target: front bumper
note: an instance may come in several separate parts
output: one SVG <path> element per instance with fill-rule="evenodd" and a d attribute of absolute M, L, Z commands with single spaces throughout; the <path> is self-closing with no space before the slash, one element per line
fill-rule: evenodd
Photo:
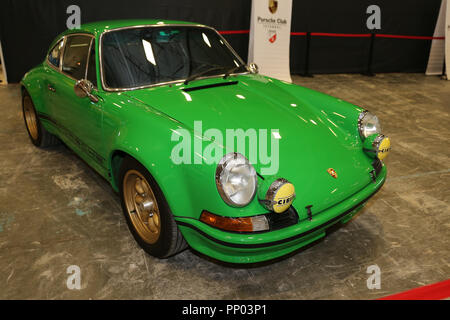
<path fill-rule="evenodd" d="M 339 222 L 346 222 L 363 207 L 366 202 L 379 190 L 386 180 L 386 169 L 384 165 L 375 181 L 343 201 L 334 206 L 314 215 L 312 220 L 301 220 L 295 225 L 278 230 L 268 232 L 251 234 L 242 234 L 223 231 L 213 228 L 198 220 L 190 218 L 175 217 L 176 222 L 186 240 L 193 249 L 219 260 L 234 263 L 253 263 L 273 259 L 287 254 L 325 236 L 326 229 Z"/>

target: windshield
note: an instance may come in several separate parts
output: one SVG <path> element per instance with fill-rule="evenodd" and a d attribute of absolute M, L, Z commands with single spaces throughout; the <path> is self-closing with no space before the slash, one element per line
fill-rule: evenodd
<path fill-rule="evenodd" d="M 192 80 L 198 76 L 210 76 L 224 74 L 228 72 L 245 72 L 245 66 L 241 61 L 228 47 L 219 35 L 213 29 L 198 27 L 179 26 L 175 27 L 139 27 L 108 32 L 103 35 L 102 42 L 102 57 L 104 81 L 107 88 L 131 88 L 186 79 Z"/>

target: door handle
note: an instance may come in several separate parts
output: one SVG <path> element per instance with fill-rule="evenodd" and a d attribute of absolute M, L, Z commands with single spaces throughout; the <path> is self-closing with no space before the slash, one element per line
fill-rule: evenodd
<path fill-rule="evenodd" d="M 49 91 L 54 92 L 56 92 L 56 90 L 52 85 L 48 84 L 48 86 L 47 86 Z"/>

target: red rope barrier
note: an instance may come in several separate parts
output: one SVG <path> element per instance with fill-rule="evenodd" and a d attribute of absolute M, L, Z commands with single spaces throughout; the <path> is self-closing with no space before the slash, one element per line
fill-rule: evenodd
<path fill-rule="evenodd" d="M 298 36 L 306 36 L 307 33 L 305 32 L 291 32 L 291 35 Z"/>
<path fill-rule="evenodd" d="M 220 34 L 245 34 L 249 33 L 249 30 L 228 30 L 224 31 L 219 31 Z"/>
<path fill-rule="evenodd" d="M 445 38 L 446 37 L 441 37 L 423 36 L 413 36 L 399 35 L 381 34 L 376 34 L 376 37 L 383 38 L 388 38 L 403 39 L 407 39 L 426 40 L 444 40 Z"/>
<path fill-rule="evenodd" d="M 378 38 L 387 38 L 402 39 L 425 40 L 444 40 L 445 37 L 421 36 L 398 35 L 386 34 L 374 34 Z M 337 33 L 326 33 L 312 32 L 311 36 L 337 37 L 363 38 L 369 37 L 372 35 L 367 33 L 365 34 L 359 34 Z M 248 34 L 251 30 L 224 30 L 218 32 L 223 35 L 234 34 Z M 291 32 L 290 34 L 293 36 L 306 36 L 307 32 Z"/>
<path fill-rule="evenodd" d="M 354 34 L 336 33 L 319 33 L 313 32 L 312 31 L 311 36 L 316 36 L 335 37 L 353 37 L 357 38 L 364 37 L 369 37 L 372 35 L 370 34 Z"/>

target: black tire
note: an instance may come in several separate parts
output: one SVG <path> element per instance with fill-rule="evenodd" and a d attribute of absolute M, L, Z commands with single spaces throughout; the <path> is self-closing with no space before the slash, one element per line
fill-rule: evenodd
<path fill-rule="evenodd" d="M 126 157 L 123 161 L 118 176 L 120 193 L 122 208 L 124 214 L 130 231 L 138 244 L 150 255 L 159 258 L 167 258 L 176 254 L 187 248 L 188 246 L 177 226 L 167 202 L 161 190 L 155 180 L 144 166 L 132 157 Z M 145 241 L 140 235 L 131 221 L 130 214 L 125 203 L 124 182 L 125 175 L 131 170 L 139 172 L 147 181 L 152 190 L 156 200 L 160 215 L 160 233 L 156 242 L 152 244 Z"/>
<path fill-rule="evenodd" d="M 61 142 L 57 137 L 47 131 L 42 125 L 38 116 L 34 105 L 30 95 L 25 89 L 22 96 L 22 108 L 24 121 L 29 137 L 31 141 L 35 146 L 43 148 L 57 145 Z M 30 128 L 30 119 L 27 123 L 27 113 L 29 118 L 34 118 L 35 124 L 35 128 Z"/>

